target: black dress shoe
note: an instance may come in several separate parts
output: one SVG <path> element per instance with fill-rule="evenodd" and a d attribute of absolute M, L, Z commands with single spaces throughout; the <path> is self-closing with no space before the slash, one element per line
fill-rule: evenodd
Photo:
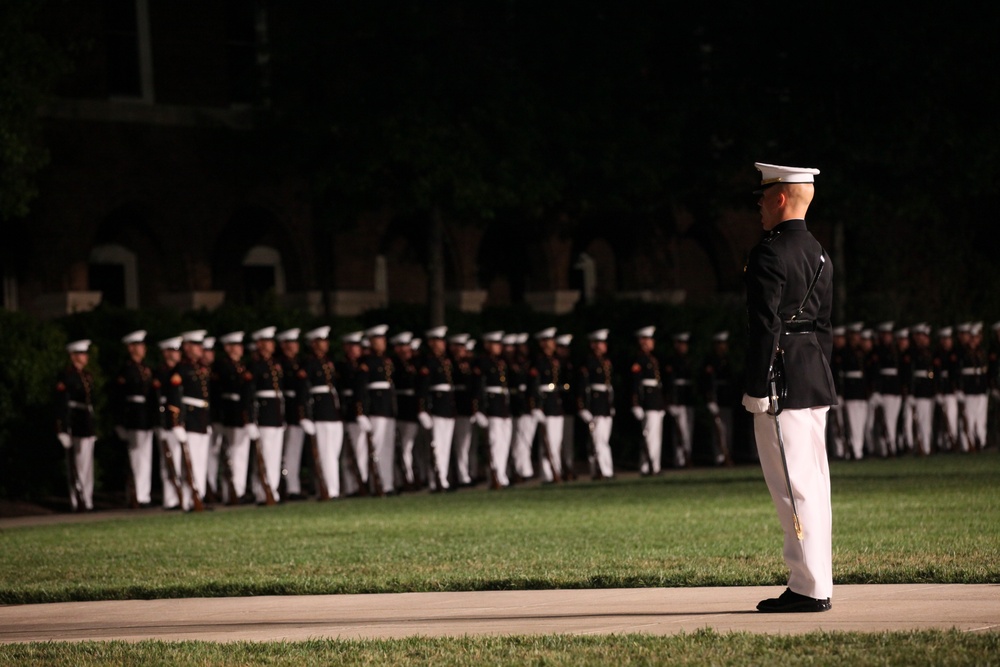
<path fill-rule="evenodd" d="M 792 592 L 789 588 L 778 597 L 764 600 L 757 605 L 757 611 L 768 613 L 788 613 L 821 612 L 832 609 L 830 599 L 817 599 Z"/>

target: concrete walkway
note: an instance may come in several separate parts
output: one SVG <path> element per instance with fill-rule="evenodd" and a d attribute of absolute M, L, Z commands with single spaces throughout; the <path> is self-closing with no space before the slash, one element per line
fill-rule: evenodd
<path fill-rule="evenodd" d="M 753 611 L 758 600 L 781 593 L 778 587 L 568 590 L 188 599 L 62 603 L 0 607 L 0 643 L 39 641 L 121 640 L 277 641 L 316 638 L 398 638 L 412 636 L 447 636 L 569 633 L 574 634 L 643 633 L 662 635 L 712 628 L 720 632 L 795 634 L 816 631 L 889 631 L 955 628 L 967 632 L 1000 631 L 1000 585 L 849 585 L 836 587 L 831 611 L 817 614 L 763 614 Z"/>

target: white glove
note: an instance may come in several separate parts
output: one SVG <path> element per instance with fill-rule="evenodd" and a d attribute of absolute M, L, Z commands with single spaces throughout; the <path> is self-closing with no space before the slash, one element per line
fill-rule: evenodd
<path fill-rule="evenodd" d="M 543 411 L 536 408 L 531 411 L 531 413 L 537 424 L 542 424 L 545 420 L 545 415 Z"/>
<path fill-rule="evenodd" d="M 66 449 L 70 449 L 72 446 L 72 437 L 67 433 L 61 432 L 56 435 L 61 445 Z"/>
<path fill-rule="evenodd" d="M 874 407 L 882 405 L 883 398 L 881 393 L 877 392 L 873 392 L 869 398 L 870 404 Z"/>
<path fill-rule="evenodd" d="M 769 408 L 769 398 L 757 398 L 744 394 L 742 400 L 742 404 L 749 413 L 758 414 L 768 412 Z"/>
<path fill-rule="evenodd" d="M 638 406 L 633 406 L 632 411 L 634 418 L 639 421 L 644 421 L 645 413 L 642 407 Z"/>
<path fill-rule="evenodd" d="M 312 420 L 306 419 L 300 419 L 300 425 L 305 433 L 311 436 L 316 434 L 316 428 L 315 424 Z"/>
<path fill-rule="evenodd" d="M 208 424 L 206 428 L 206 434 L 209 438 L 211 440 L 213 433 L 214 429 L 212 424 Z"/>
<path fill-rule="evenodd" d="M 995 399 L 1000 399 L 1000 389 L 995 388 L 991 390 L 991 396 Z"/>
<path fill-rule="evenodd" d="M 252 422 L 246 425 L 246 429 L 249 436 L 252 441 L 256 441 L 260 439 L 260 432 L 257 424 Z"/>
<path fill-rule="evenodd" d="M 368 416 L 362 414 L 357 416 L 357 422 L 362 432 L 366 433 L 370 433 L 374 430 L 371 422 Z"/>
<path fill-rule="evenodd" d="M 473 416 L 473 422 L 477 425 L 482 428 L 487 428 L 489 424 L 488 417 L 481 412 L 476 412 Z"/>
<path fill-rule="evenodd" d="M 594 418 L 592 413 L 588 410 L 584 409 L 579 411 L 578 415 L 583 422 L 588 424 L 593 421 Z"/>
<path fill-rule="evenodd" d="M 433 420 L 431 416 L 426 412 L 419 412 L 418 415 L 418 420 L 421 426 L 426 430 L 433 430 Z"/>
<path fill-rule="evenodd" d="M 965 398 L 965 393 L 962 391 L 956 391 L 955 394 L 956 397 L 959 402 L 964 402 L 966 397 Z"/>
<path fill-rule="evenodd" d="M 707 407 L 709 411 L 713 417 L 718 417 L 720 414 L 720 409 L 716 401 L 712 401 L 707 403 Z"/>
<path fill-rule="evenodd" d="M 672 417 L 676 419 L 680 418 L 684 411 L 684 406 L 676 405 L 668 405 L 668 410 Z"/>
<path fill-rule="evenodd" d="M 943 396 L 940 394 L 936 394 L 935 397 L 935 401 L 937 405 L 943 405 L 944 401 Z"/>
<path fill-rule="evenodd" d="M 187 432 L 185 428 L 181 426 L 176 426 L 172 428 L 172 432 L 178 442 L 183 443 L 187 443 Z"/>
<path fill-rule="evenodd" d="M 115 426 L 114 431 L 118 439 L 123 440 L 123 441 L 127 440 L 127 433 L 126 429 L 122 426 Z"/>

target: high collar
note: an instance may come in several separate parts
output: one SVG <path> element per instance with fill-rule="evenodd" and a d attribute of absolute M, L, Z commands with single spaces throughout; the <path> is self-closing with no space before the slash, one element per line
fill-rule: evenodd
<path fill-rule="evenodd" d="M 764 232 L 764 238 L 769 239 L 773 238 L 784 232 L 791 231 L 805 231 L 807 228 L 805 219 L 790 219 L 782 222 L 777 225 L 770 230 Z"/>

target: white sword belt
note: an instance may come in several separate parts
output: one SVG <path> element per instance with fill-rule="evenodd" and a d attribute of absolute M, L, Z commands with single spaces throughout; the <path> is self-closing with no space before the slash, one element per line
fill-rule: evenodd
<path fill-rule="evenodd" d="M 880 375 L 887 376 L 898 376 L 898 368 L 881 368 L 879 371 Z"/>
<path fill-rule="evenodd" d="M 916 370 L 911 374 L 916 378 L 927 378 L 931 377 L 930 372 L 926 370 Z"/>
<path fill-rule="evenodd" d="M 91 405 L 72 400 L 69 400 L 67 403 L 69 407 L 73 409 L 86 410 L 93 413 L 93 408 Z"/>
<path fill-rule="evenodd" d="M 607 392 L 609 389 L 606 384 L 590 384 L 589 387 L 591 391 Z"/>
<path fill-rule="evenodd" d="M 505 395 L 509 394 L 509 390 L 507 388 L 498 386 L 487 386 L 485 389 L 486 393 L 493 394 L 501 395 Z"/>
<path fill-rule="evenodd" d="M 646 387 L 661 387 L 660 381 L 653 379 L 642 379 L 642 385 Z"/>
<path fill-rule="evenodd" d="M 979 375 L 986 374 L 988 368 L 984 367 L 973 367 L 969 368 L 962 368 L 962 375 Z"/>
<path fill-rule="evenodd" d="M 139 404 L 145 404 L 147 400 L 146 396 L 140 395 L 129 395 L 124 398 L 128 402 Z"/>
<path fill-rule="evenodd" d="M 238 393 L 223 393 L 220 397 L 225 400 L 238 402 L 242 399 Z"/>
<path fill-rule="evenodd" d="M 415 396 L 416 394 L 415 389 L 397 389 L 396 392 L 397 396 Z"/>
<path fill-rule="evenodd" d="M 278 398 L 279 396 L 278 392 L 274 390 L 260 390 L 255 393 L 256 398 Z"/>
<path fill-rule="evenodd" d="M 863 379 L 864 376 L 863 371 L 847 371 L 843 374 L 845 378 L 856 379 Z"/>
<path fill-rule="evenodd" d="M 452 391 L 452 385 L 448 384 L 436 384 L 438 385 L 433 385 L 429 387 L 429 391 L 436 392 L 448 392 Z"/>
<path fill-rule="evenodd" d="M 377 382 L 372 382 L 367 385 L 368 389 L 382 390 L 386 390 L 391 388 L 390 382 L 386 381 L 375 381 Z"/>
<path fill-rule="evenodd" d="M 283 392 L 286 397 L 291 398 L 295 398 L 296 396 L 296 391 L 294 390 L 284 390 Z"/>
<path fill-rule="evenodd" d="M 539 386 L 539 391 L 542 393 L 551 393 L 556 391 L 556 386 L 553 382 L 548 384 Z"/>
<path fill-rule="evenodd" d="M 189 406 L 199 408 L 209 408 L 209 403 L 205 400 L 186 396 L 182 398 L 182 403 Z"/>

